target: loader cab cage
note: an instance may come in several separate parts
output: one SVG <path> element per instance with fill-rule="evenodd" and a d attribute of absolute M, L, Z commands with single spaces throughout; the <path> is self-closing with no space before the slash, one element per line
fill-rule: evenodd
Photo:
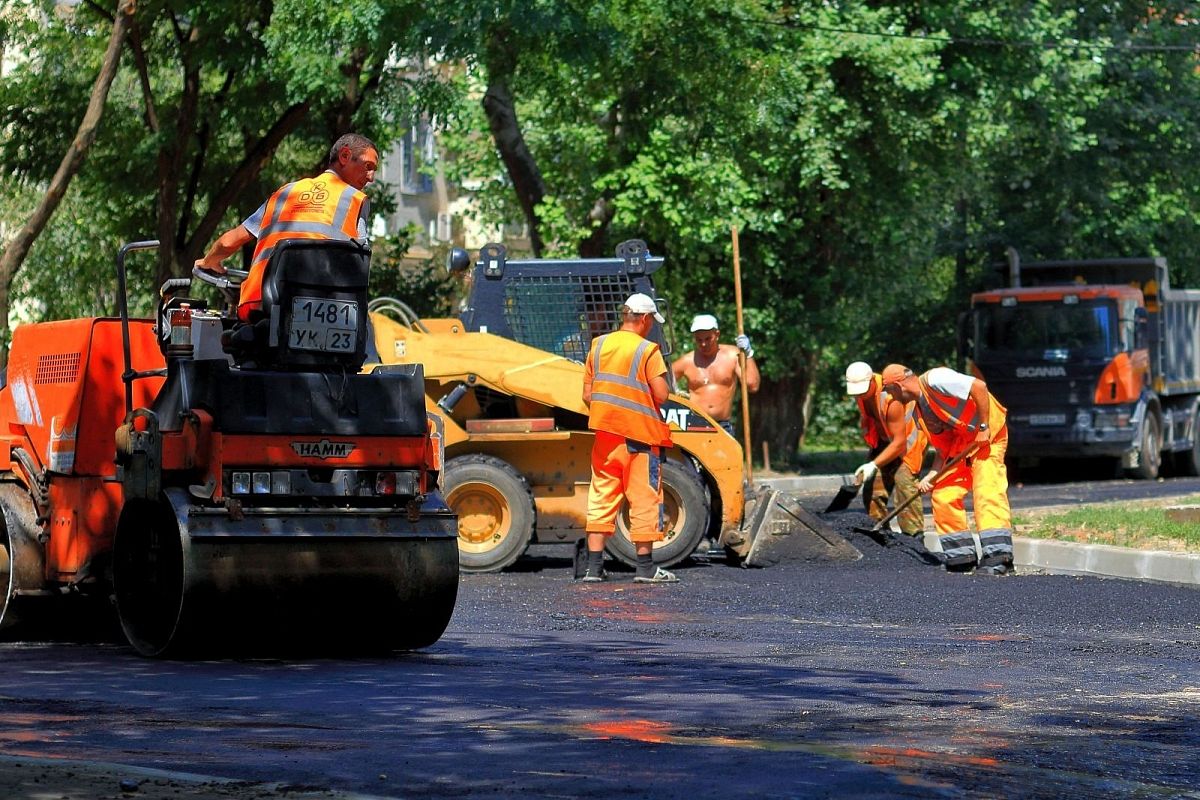
<path fill-rule="evenodd" d="M 576 361 L 584 361 L 593 339 L 620 326 L 620 306 L 630 295 L 639 292 L 656 297 L 651 275 L 662 266 L 664 258 L 649 256 L 644 242 L 632 240 L 619 244 L 615 258 L 573 259 L 508 259 L 503 245 L 489 244 L 480 249 L 480 258 L 473 267 L 470 299 L 460 318 L 468 331 L 493 333 Z M 661 326 L 656 323 L 649 337 L 668 355 L 670 351 Z M 665 302 L 655 297 L 661 312 L 665 311 Z M 463 255 L 456 254 L 454 263 L 463 263 Z"/>

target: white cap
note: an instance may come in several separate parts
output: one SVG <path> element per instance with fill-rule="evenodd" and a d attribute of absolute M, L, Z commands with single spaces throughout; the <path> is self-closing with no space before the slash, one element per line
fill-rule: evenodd
<path fill-rule="evenodd" d="M 845 371 L 846 390 L 848 395 L 853 396 L 865 394 L 868 390 L 874 374 L 870 365 L 865 362 L 858 361 L 850 364 Z"/>
<path fill-rule="evenodd" d="M 694 317 L 691 324 L 691 332 L 715 330 L 719 330 L 719 325 L 715 316 L 708 314 L 701 314 Z"/>
<path fill-rule="evenodd" d="M 631 312 L 639 314 L 653 314 L 655 320 L 660 323 L 664 323 L 665 319 L 658 311 L 655 301 L 650 297 L 643 293 L 635 293 L 628 298 L 624 303 L 624 307 Z"/>

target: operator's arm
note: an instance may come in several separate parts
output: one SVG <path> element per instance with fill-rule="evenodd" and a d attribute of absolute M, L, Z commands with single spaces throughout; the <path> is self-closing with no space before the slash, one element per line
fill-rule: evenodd
<path fill-rule="evenodd" d="M 195 266 L 203 268 L 216 273 L 225 273 L 226 269 L 221 262 L 226 258 L 235 253 L 256 238 L 242 225 L 237 226 L 227 231 L 214 242 L 205 256 L 195 262 Z"/>
<path fill-rule="evenodd" d="M 665 377 L 666 373 L 664 372 L 654 377 L 650 378 L 649 383 L 650 390 L 656 405 L 661 406 L 667 399 L 669 395 L 669 385 Z"/>
<path fill-rule="evenodd" d="M 977 414 L 976 423 L 987 423 L 990 416 L 990 396 L 986 384 L 981 379 L 975 379 L 971 385 L 970 392 L 970 398 L 975 402 Z M 993 432 L 989 430 L 978 430 L 974 441 L 984 446 L 990 442 Z"/>
<path fill-rule="evenodd" d="M 582 400 L 585 406 L 590 407 L 590 403 L 592 395 L 593 375 L 593 371 L 592 364 L 593 360 L 589 354 L 585 370 L 585 374 L 583 384 Z"/>

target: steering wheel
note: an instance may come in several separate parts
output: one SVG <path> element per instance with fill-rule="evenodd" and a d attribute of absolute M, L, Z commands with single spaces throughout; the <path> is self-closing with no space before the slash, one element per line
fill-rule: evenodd
<path fill-rule="evenodd" d="M 192 275 L 201 281 L 215 287 L 220 292 L 228 309 L 237 309 L 239 301 L 239 294 L 240 286 L 248 274 L 247 270 L 229 269 L 224 273 L 217 273 L 198 266 L 193 266 Z"/>

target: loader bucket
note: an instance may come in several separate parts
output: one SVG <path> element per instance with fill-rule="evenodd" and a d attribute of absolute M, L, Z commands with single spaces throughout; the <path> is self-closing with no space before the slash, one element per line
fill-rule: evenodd
<path fill-rule="evenodd" d="M 728 535 L 723 543 L 741 558 L 743 567 L 764 567 L 786 562 L 831 561 L 855 561 L 862 557 L 862 553 L 831 528 L 805 509 L 791 496 L 777 490 L 760 487 L 747 501 L 744 522 L 741 529 Z"/>

